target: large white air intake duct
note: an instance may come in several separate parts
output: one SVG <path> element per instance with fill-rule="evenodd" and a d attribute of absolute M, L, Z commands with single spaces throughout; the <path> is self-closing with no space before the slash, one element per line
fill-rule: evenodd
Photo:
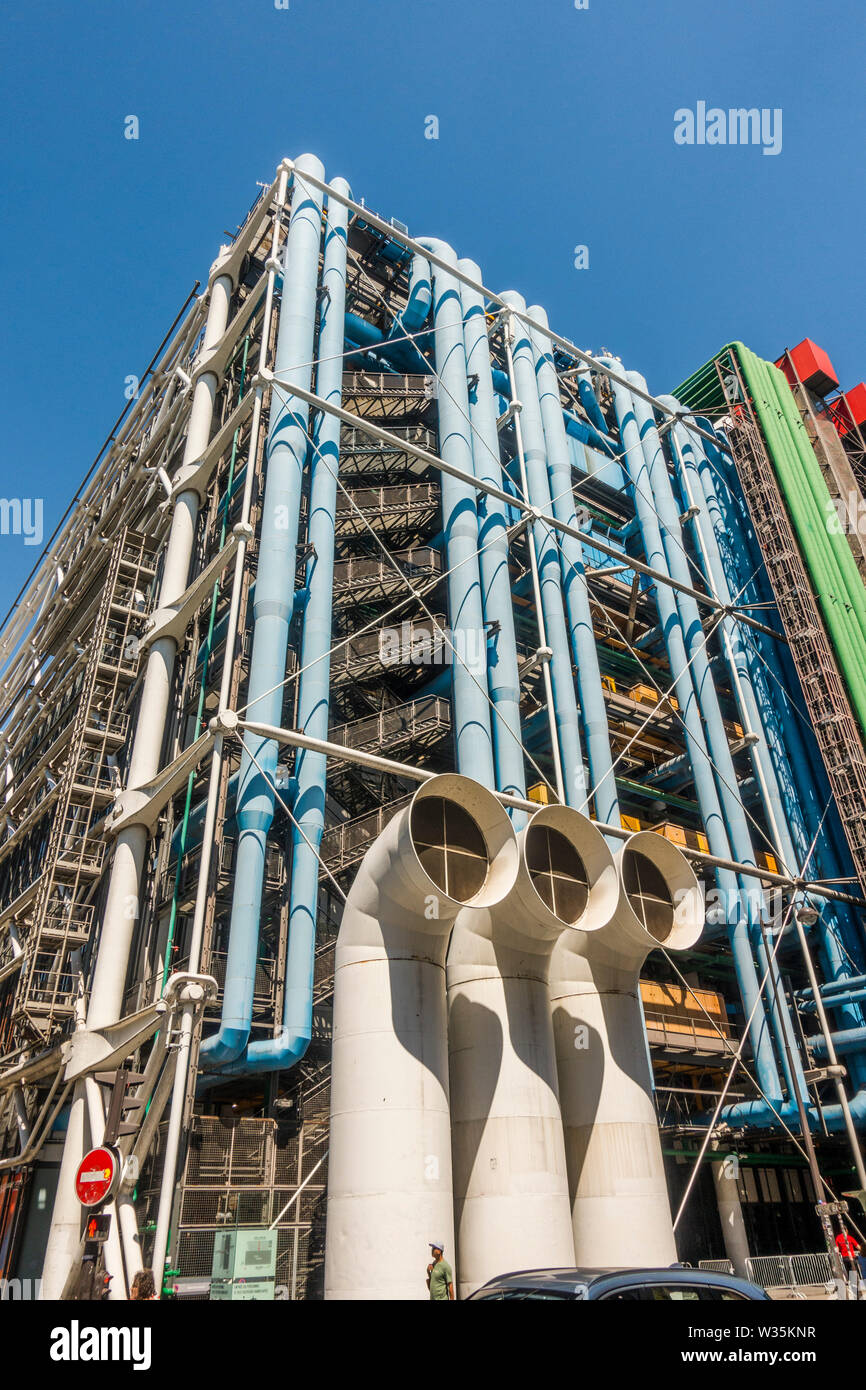
<path fill-rule="evenodd" d="M 512 890 L 518 870 L 518 846 L 507 814 L 491 792 L 465 777 L 450 774 L 430 779 L 388 825 L 363 860 L 345 906 L 336 951 L 330 1148 L 325 1276 L 325 1294 L 328 1299 L 427 1299 L 425 1276 L 428 1242 L 442 1239 L 453 1252 L 453 1205 L 446 1023 L 445 954 L 452 923 L 462 908 L 491 908 Z"/>
<path fill-rule="evenodd" d="M 666 1266 L 677 1259 L 638 990 L 640 968 L 650 951 L 660 946 L 677 952 L 695 944 L 703 927 L 702 899 L 696 877 L 681 851 L 655 832 L 640 832 L 630 837 L 616 856 L 621 893 L 614 917 L 600 931 L 563 933 L 554 948 L 550 974 L 550 990 L 577 1265 L 587 1267 Z"/>
<path fill-rule="evenodd" d="M 559 936 L 594 932 L 608 923 L 618 903 L 619 885 L 613 858 L 600 832 L 579 812 L 557 804 L 539 809 L 519 835 L 520 859 L 516 883 L 507 897 L 491 907 L 461 911 L 455 924 L 447 959 L 452 1142 L 459 1293 L 463 1298 L 495 1275 L 522 1268 L 571 1265 L 575 1256 L 548 987 L 549 958 Z"/>

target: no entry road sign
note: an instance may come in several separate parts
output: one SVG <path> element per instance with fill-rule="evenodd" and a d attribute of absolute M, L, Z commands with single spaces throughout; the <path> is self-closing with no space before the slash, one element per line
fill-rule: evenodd
<path fill-rule="evenodd" d="M 88 1208 L 101 1205 L 113 1195 L 120 1175 L 120 1159 L 116 1150 L 110 1147 L 104 1146 L 93 1149 L 86 1154 L 77 1171 L 75 1183 L 76 1194 L 81 1204 Z"/>

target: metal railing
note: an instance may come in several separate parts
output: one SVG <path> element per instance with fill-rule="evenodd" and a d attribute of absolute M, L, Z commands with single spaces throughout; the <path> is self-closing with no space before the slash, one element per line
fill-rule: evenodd
<path fill-rule="evenodd" d="M 350 748 L 372 747 L 386 751 L 407 741 L 415 741 L 421 736 L 449 730 L 451 726 L 451 705 L 447 699 L 426 695 L 420 699 L 385 709 L 369 716 L 365 716 L 332 729 L 330 736 L 332 741 Z"/>
<path fill-rule="evenodd" d="M 344 427 L 341 433 L 341 454 L 358 457 L 373 454 L 400 454 L 399 446 L 390 442 L 386 444 L 372 438 L 368 432 L 352 427 Z M 431 452 L 436 450 L 436 432 L 430 428 L 422 425 L 410 424 L 393 427 L 390 432 L 395 438 Z"/>
<path fill-rule="evenodd" d="M 416 663 L 441 664 L 450 656 L 442 630 L 447 628 L 447 616 L 438 614 L 431 618 L 404 620 L 387 629 L 379 628 L 362 634 L 339 648 L 331 657 L 331 671 L 333 675 L 349 674 L 356 675 L 388 667 L 402 670 Z"/>
<path fill-rule="evenodd" d="M 322 859 L 334 871 L 339 871 L 362 859 L 367 849 L 390 818 L 411 801 L 411 793 L 366 813 L 326 829 L 322 842 Z"/>
<path fill-rule="evenodd" d="M 258 1005 L 271 1005 L 275 999 L 278 968 L 278 962 L 272 958 L 258 957 L 256 963 L 254 981 L 254 1003 Z M 211 952 L 206 970 L 216 980 L 219 991 L 224 988 L 226 976 L 227 960 L 227 952 Z"/>
<path fill-rule="evenodd" d="M 693 1019 L 678 1014 L 658 1012 L 645 1009 L 644 1013 L 646 1030 L 650 1043 L 662 1044 L 674 1050 L 679 1049 L 697 1053 L 723 1052 L 726 1045 L 725 1041 L 729 1036 L 729 1027 L 726 1020 L 718 1020 L 719 1033 L 714 1029 L 711 1022 L 705 1018 Z"/>
<path fill-rule="evenodd" d="M 406 587 L 405 581 L 429 579 L 443 570 L 441 552 L 426 546 L 420 546 L 403 551 L 392 552 L 389 562 L 366 556 L 354 556 L 344 560 L 337 560 L 334 565 L 333 588 L 335 595 L 349 594 L 354 601 L 360 602 L 379 594 L 383 596 Z"/>
<path fill-rule="evenodd" d="M 823 1252 L 794 1255 L 776 1255 L 754 1256 L 746 1260 L 747 1277 L 754 1283 L 764 1288 L 777 1287 L 794 1287 L 804 1285 L 822 1285 L 833 1281 L 834 1273 L 829 1255 Z"/>

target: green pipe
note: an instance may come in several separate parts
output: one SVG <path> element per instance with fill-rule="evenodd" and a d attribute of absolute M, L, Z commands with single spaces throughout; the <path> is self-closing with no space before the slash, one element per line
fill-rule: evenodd
<path fill-rule="evenodd" d="M 645 785 L 623 777 L 616 777 L 617 788 L 634 796 L 661 802 L 693 814 L 699 821 L 700 815 L 700 809 L 696 802 L 660 788 Z"/>
<path fill-rule="evenodd" d="M 820 568 L 824 584 L 835 600 L 844 590 L 844 581 L 836 566 L 828 544 L 829 537 L 826 532 L 826 512 L 817 528 L 814 504 L 817 500 L 810 491 L 809 484 L 789 421 L 785 417 L 785 404 L 784 395 L 773 375 L 777 370 L 748 353 L 752 365 L 753 394 L 760 399 L 759 392 L 763 393 L 763 400 L 770 414 L 764 418 L 771 432 L 775 423 L 777 427 L 774 439 L 774 461 L 793 504 L 798 508 L 798 528 L 805 540 L 811 541 L 816 570 Z M 825 498 L 829 501 L 829 494 L 825 489 Z M 775 411 L 777 419 L 774 423 L 772 417 Z M 788 385 L 782 380 L 786 391 Z"/>
<path fill-rule="evenodd" d="M 831 515 L 835 515 L 829 490 L 805 431 L 803 422 L 784 374 L 777 367 L 766 364 L 803 467 L 804 476 L 821 520 L 818 532 L 834 558 L 842 584 L 859 622 L 862 634 L 866 637 L 866 592 L 849 545 L 843 536 L 828 529 L 827 522 Z"/>
<path fill-rule="evenodd" d="M 193 770 L 188 779 L 180 840 L 178 847 L 176 871 L 165 950 L 162 984 L 164 990 L 170 971 L 171 956 L 176 928 L 178 897 L 196 774 Z M 197 737 L 202 727 L 207 673 L 213 640 L 219 585 L 218 579 L 213 587 L 204 656 L 201 665 L 201 675 L 195 728 Z M 221 503 L 222 517 L 219 549 L 224 546 L 227 527 L 227 516 L 231 500 L 237 449 L 240 432 L 240 426 L 234 433 L 227 486 Z M 243 396 L 246 374 L 249 339 L 249 335 L 244 339 L 239 391 L 239 401 Z"/>
<path fill-rule="evenodd" d="M 725 409 L 725 398 L 714 365 L 726 352 L 738 361 L 757 416 L 837 662 L 844 679 L 861 730 L 866 734 L 866 591 L 844 533 L 835 534 L 828 529 L 828 519 L 833 514 L 831 497 L 785 376 L 778 368 L 755 355 L 743 343 L 731 342 L 676 390 L 677 396 L 696 411 Z"/>
<path fill-rule="evenodd" d="M 793 421 L 787 418 L 788 412 L 796 413 L 790 391 L 781 373 L 769 364 L 760 363 L 760 373 L 763 377 L 764 390 L 785 418 L 785 426 L 780 428 L 776 444 L 783 450 L 792 470 L 789 480 L 803 509 L 799 518 L 804 534 L 812 542 L 817 563 L 823 566 L 825 582 L 831 585 L 830 595 L 847 621 L 856 621 L 861 636 L 866 636 L 866 597 L 850 551 L 845 544 L 854 574 L 853 585 L 840 552 L 833 544 L 834 538 L 827 529 L 828 508 L 831 504 L 830 495 L 810 448 L 811 464 L 803 452 L 803 441 L 795 434 Z M 844 610 L 847 602 L 851 611 Z"/>
<path fill-rule="evenodd" d="M 829 543 L 833 540 L 826 527 L 829 494 L 813 455 L 814 470 L 819 476 L 824 495 L 819 503 L 820 487 L 810 488 L 803 461 L 797 450 L 793 432 L 782 407 L 783 392 L 776 388 L 772 373 L 777 374 L 790 397 L 790 392 L 782 374 L 738 345 L 747 385 L 753 398 L 771 455 L 831 639 L 862 727 L 866 728 L 866 681 L 863 674 L 866 663 L 866 612 L 862 582 L 857 573 L 856 581 L 860 591 L 845 582 L 838 554 Z M 845 549 L 854 569 L 853 555 L 845 542 Z M 852 593 L 860 600 L 859 604 L 850 603 Z M 859 608 L 864 611 L 864 623 L 860 619 Z"/>

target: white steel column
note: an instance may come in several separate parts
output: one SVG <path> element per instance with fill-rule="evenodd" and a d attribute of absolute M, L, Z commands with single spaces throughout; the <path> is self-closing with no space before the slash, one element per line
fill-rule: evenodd
<path fill-rule="evenodd" d="M 139 884 L 149 837 L 145 825 L 130 825 L 117 836 L 86 1022 L 91 1031 L 116 1021 L 120 1014 L 133 932 L 139 912 Z M 82 1210 L 74 1191 L 74 1177 L 84 1151 L 84 1118 L 87 1104 L 83 1084 L 78 1083 L 73 1099 L 43 1270 L 42 1298 L 58 1299 L 79 1249 Z M 158 772 L 177 642 L 169 636 L 154 642 L 148 657 L 136 727 L 128 781 L 129 790 L 146 782 Z M 190 489 L 178 495 L 164 559 L 163 577 L 157 606 L 167 606 L 181 595 L 187 584 L 200 497 Z M 219 378 L 214 372 L 203 371 L 195 385 L 181 470 L 195 462 L 208 446 Z M 202 352 L 211 349 L 225 333 L 233 285 L 231 276 L 217 274 L 212 286 Z M 109 1268 L 118 1289 L 124 1284 L 122 1268 Z M 129 1238 L 129 1221 L 125 1221 L 125 1236 Z M 224 252 L 213 268 L 218 271 Z"/>
<path fill-rule="evenodd" d="M 138 894 L 148 835 L 145 825 L 130 825 L 118 835 L 110 874 L 108 894 L 89 1001 L 87 1026 L 94 1030 L 119 1018 L 133 932 L 140 908 Z M 172 675 L 178 642 L 168 635 L 155 641 L 149 652 L 138 715 L 127 786 L 130 791 L 148 782 L 158 772 L 169 701 Z M 158 607 L 168 607 L 184 592 L 188 579 L 200 501 L 198 491 L 188 490 L 177 495 L 164 561 Z M 215 373 L 204 371 L 196 382 L 181 470 L 195 462 L 207 448 L 219 379 Z M 218 276 L 213 284 L 203 347 L 205 353 L 219 341 L 226 328 L 233 281 L 227 276 Z"/>
<path fill-rule="evenodd" d="M 189 1003 L 184 1006 L 178 1030 L 178 1049 L 163 1160 L 163 1179 L 158 1211 L 152 1258 L 158 1298 L 161 1298 L 169 1235 L 169 1227 L 186 1100 L 196 1007 Z M 221 676 L 219 707 L 223 710 L 228 704 L 239 618 L 243 576 L 251 530 L 249 519 L 252 502 L 263 407 L 264 388 L 259 380 L 254 400 L 240 521 L 236 528 L 239 538 L 231 584 L 230 605 Z M 216 822 L 219 787 L 222 769 L 223 735 L 221 731 L 216 738 L 211 761 L 199 871 L 189 950 L 189 971 L 194 974 L 199 971 L 209 875 Z M 287 196 L 287 172 L 281 171 L 273 223 L 257 374 L 259 378 L 268 358 L 274 301 L 276 273 L 279 268 L 279 236 L 281 219 Z"/>

